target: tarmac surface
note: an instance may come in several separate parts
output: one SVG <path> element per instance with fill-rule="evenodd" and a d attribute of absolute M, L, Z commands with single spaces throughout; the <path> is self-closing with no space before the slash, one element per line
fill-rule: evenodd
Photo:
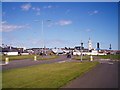
<path fill-rule="evenodd" d="M 82 76 L 77 78 L 77 79 L 72 80 L 71 82 L 61 88 L 118 88 L 118 62 L 106 61 L 101 61 L 102 63 L 98 65 L 93 69 Z"/>
<path fill-rule="evenodd" d="M 19 68 L 30 66 L 42 64 L 46 64 L 55 63 L 61 63 L 66 62 L 73 61 L 75 60 L 70 60 L 65 57 L 67 56 L 59 56 L 61 57 L 51 60 L 39 60 L 35 61 L 32 59 L 18 60 L 14 60 L 9 62 L 9 64 L 4 65 L 3 63 L 2 68 L 2 70 L 6 70 L 10 69 Z"/>

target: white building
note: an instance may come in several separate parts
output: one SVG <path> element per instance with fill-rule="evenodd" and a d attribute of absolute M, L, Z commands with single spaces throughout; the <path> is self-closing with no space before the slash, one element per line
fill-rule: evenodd
<path fill-rule="evenodd" d="M 89 37 L 88 46 L 88 50 L 92 50 L 92 42 Z"/>
<path fill-rule="evenodd" d="M 12 52 L 6 52 L 2 53 L 5 55 L 18 55 L 18 52 L 16 51 Z"/>
<path fill-rule="evenodd" d="M 102 52 L 97 52 L 99 51 L 94 49 L 94 51 L 92 47 L 92 42 L 90 38 L 89 37 L 88 44 L 88 51 L 84 51 L 84 49 L 82 53 L 80 50 L 75 50 L 73 51 L 73 55 L 82 55 L 80 54 L 85 55 L 108 55 L 104 52 L 100 53 Z"/>

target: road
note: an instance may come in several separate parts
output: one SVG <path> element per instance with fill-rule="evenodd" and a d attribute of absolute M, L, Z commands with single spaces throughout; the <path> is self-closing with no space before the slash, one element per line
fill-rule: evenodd
<path fill-rule="evenodd" d="M 30 66 L 42 64 L 47 64 L 59 62 L 61 63 L 63 61 L 67 61 L 65 62 L 70 61 L 75 61 L 73 60 L 66 59 L 66 56 L 60 56 L 59 58 L 51 60 L 39 60 L 35 61 L 32 59 L 19 60 L 15 60 L 8 62 L 10 63 L 6 65 L 2 65 L 2 70 L 6 70 L 10 69 L 19 68 Z"/>
<path fill-rule="evenodd" d="M 61 88 L 118 88 L 118 62 L 105 61 L 101 61 L 102 63 L 96 66 L 97 67 L 93 69 L 85 74 L 81 77 L 79 77 L 76 79 L 72 81 L 66 85 Z"/>

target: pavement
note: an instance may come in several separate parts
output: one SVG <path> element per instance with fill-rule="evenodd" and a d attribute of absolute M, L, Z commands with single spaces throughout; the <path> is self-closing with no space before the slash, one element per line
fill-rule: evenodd
<path fill-rule="evenodd" d="M 84 75 L 73 80 L 66 85 L 61 88 L 118 88 L 118 62 L 114 62 L 110 60 L 101 60 L 103 61 L 99 60 L 98 60 L 101 64 L 98 65 L 90 71 L 85 74 Z"/>

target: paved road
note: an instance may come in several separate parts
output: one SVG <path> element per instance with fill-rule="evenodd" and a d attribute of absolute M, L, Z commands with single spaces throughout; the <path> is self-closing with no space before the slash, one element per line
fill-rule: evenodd
<path fill-rule="evenodd" d="M 11 69 L 24 67 L 36 65 L 40 64 L 44 64 L 55 63 L 57 62 L 62 63 L 62 61 L 75 61 L 73 60 L 66 59 L 66 56 L 59 56 L 61 57 L 56 59 L 50 60 L 39 60 L 35 61 L 31 59 L 19 60 L 15 60 L 8 62 L 10 63 L 6 65 L 2 65 L 2 70 L 6 70 Z"/>
<path fill-rule="evenodd" d="M 92 70 L 88 72 L 84 75 L 82 77 L 78 77 L 78 78 L 72 81 L 63 87 L 61 88 L 118 88 L 118 62 L 102 61 L 101 61 L 102 63 Z"/>

